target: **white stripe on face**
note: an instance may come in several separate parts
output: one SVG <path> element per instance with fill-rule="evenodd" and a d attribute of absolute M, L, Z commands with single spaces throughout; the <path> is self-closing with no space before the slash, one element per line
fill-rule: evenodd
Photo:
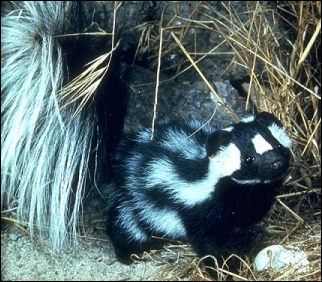
<path fill-rule="evenodd" d="M 287 136 L 286 131 L 285 129 L 280 127 L 274 123 L 272 125 L 268 127 L 272 134 L 283 146 L 287 148 L 291 148 L 292 144 L 292 140 Z"/>
<path fill-rule="evenodd" d="M 255 149 L 258 154 L 263 154 L 265 152 L 273 149 L 272 145 L 267 142 L 260 134 L 256 134 L 254 138 L 252 138 L 252 141 L 254 145 Z"/>

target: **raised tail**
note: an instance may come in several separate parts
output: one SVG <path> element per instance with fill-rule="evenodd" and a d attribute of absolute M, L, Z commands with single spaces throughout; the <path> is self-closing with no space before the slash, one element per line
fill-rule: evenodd
<path fill-rule="evenodd" d="M 75 238 L 77 233 L 77 223 L 81 215 L 82 201 L 85 191 L 85 183 L 88 176 L 88 162 L 93 145 L 92 140 L 95 134 L 94 116 L 95 112 L 94 106 L 90 105 L 74 117 L 76 105 L 72 104 L 66 105 L 59 97 L 59 92 L 66 78 L 63 53 L 61 47 L 56 40 L 56 36 L 62 33 L 64 18 L 64 1 L 27 1 L 15 3 L 17 9 L 1 17 L 1 113 L 2 117 L 1 134 L 1 208 L 16 208 L 17 216 L 20 221 L 27 223 L 31 234 L 39 230 L 41 235 L 49 234 L 54 249 L 59 250 L 71 238 Z"/>

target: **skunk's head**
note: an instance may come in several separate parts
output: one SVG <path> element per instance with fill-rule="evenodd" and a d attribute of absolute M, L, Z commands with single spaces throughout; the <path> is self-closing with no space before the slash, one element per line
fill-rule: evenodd
<path fill-rule="evenodd" d="M 285 175 L 289 168 L 291 141 L 280 121 L 273 115 L 267 112 L 263 112 L 254 117 L 249 117 L 236 124 L 230 126 L 225 129 L 214 132 L 209 137 L 207 143 L 207 152 L 210 159 L 221 171 L 223 176 L 229 176 L 235 181 L 242 184 L 267 183 L 280 179 Z"/>

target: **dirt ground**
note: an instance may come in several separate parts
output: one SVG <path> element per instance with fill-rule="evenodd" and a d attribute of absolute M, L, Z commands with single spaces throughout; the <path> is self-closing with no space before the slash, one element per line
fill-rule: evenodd
<path fill-rule="evenodd" d="M 66 280 L 73 281 L 119 281 L 158 280 L 163 267 L 152 261 L 146 262 L 135 263 L 129 266 L 117 262 L 112 247 L 109 243 L 103 241 L 89 240 L 82 240 L 77 248 L 72 248 L 58 255 L 53 253 L 50 248 L 36 242 L 33 244 L 29 236 L 14 226 L 10 226 L 1 232 L 1 281 L 48 281 L 53 280 L 62 281 Z"/>
<path fill-rule="evenodd" d="M 102 208 L 102 204 L 100 199 L 95 198 L 88 202 L 84 209 L 85 214 L 81 237 L 79 237 L 77 245 L 65 249 L 59 254 L 52 251 L 49 241 L 41 241 L 36 238 L 33 240 L 23 226 L 13 223 L 9 218 L 9 221 L 3 220 L 1 228 L 1 281 L 128 281 L 167 280 L 171 280 L 171 271 L 168 266 L 170 262 L 173 270 L 174 266 L 180 269 L 185 264 L 193 259 L 191 248 L 185 245 L 184 247 L 173 246 L 164 250 L 156 250 L 152 256 L 146 255 L 143 261 L 137 261 L 130 265 L 125 265 L 117 261 L 112 245 L 109 241 L 105 228 L 106 217 Z M 8 218 L 4 215 L 3 219 Z"/>

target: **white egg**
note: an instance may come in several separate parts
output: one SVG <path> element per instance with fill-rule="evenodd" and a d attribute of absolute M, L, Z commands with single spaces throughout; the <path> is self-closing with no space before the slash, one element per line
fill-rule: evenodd
<path fill-rule="evenodd" d="M 309 269 L 309 263 L 306 253 L 300 250 L 290 249 L 285 248 L 281 245 L 272 245 L 265 248 L 258 253 L 255 259 L 254 264 L 256 271 L 262 271 L 270 269 L 277 271 L 283 270 L 284 268 L 291 267 L 298 273 L 306 273 Z"/>

